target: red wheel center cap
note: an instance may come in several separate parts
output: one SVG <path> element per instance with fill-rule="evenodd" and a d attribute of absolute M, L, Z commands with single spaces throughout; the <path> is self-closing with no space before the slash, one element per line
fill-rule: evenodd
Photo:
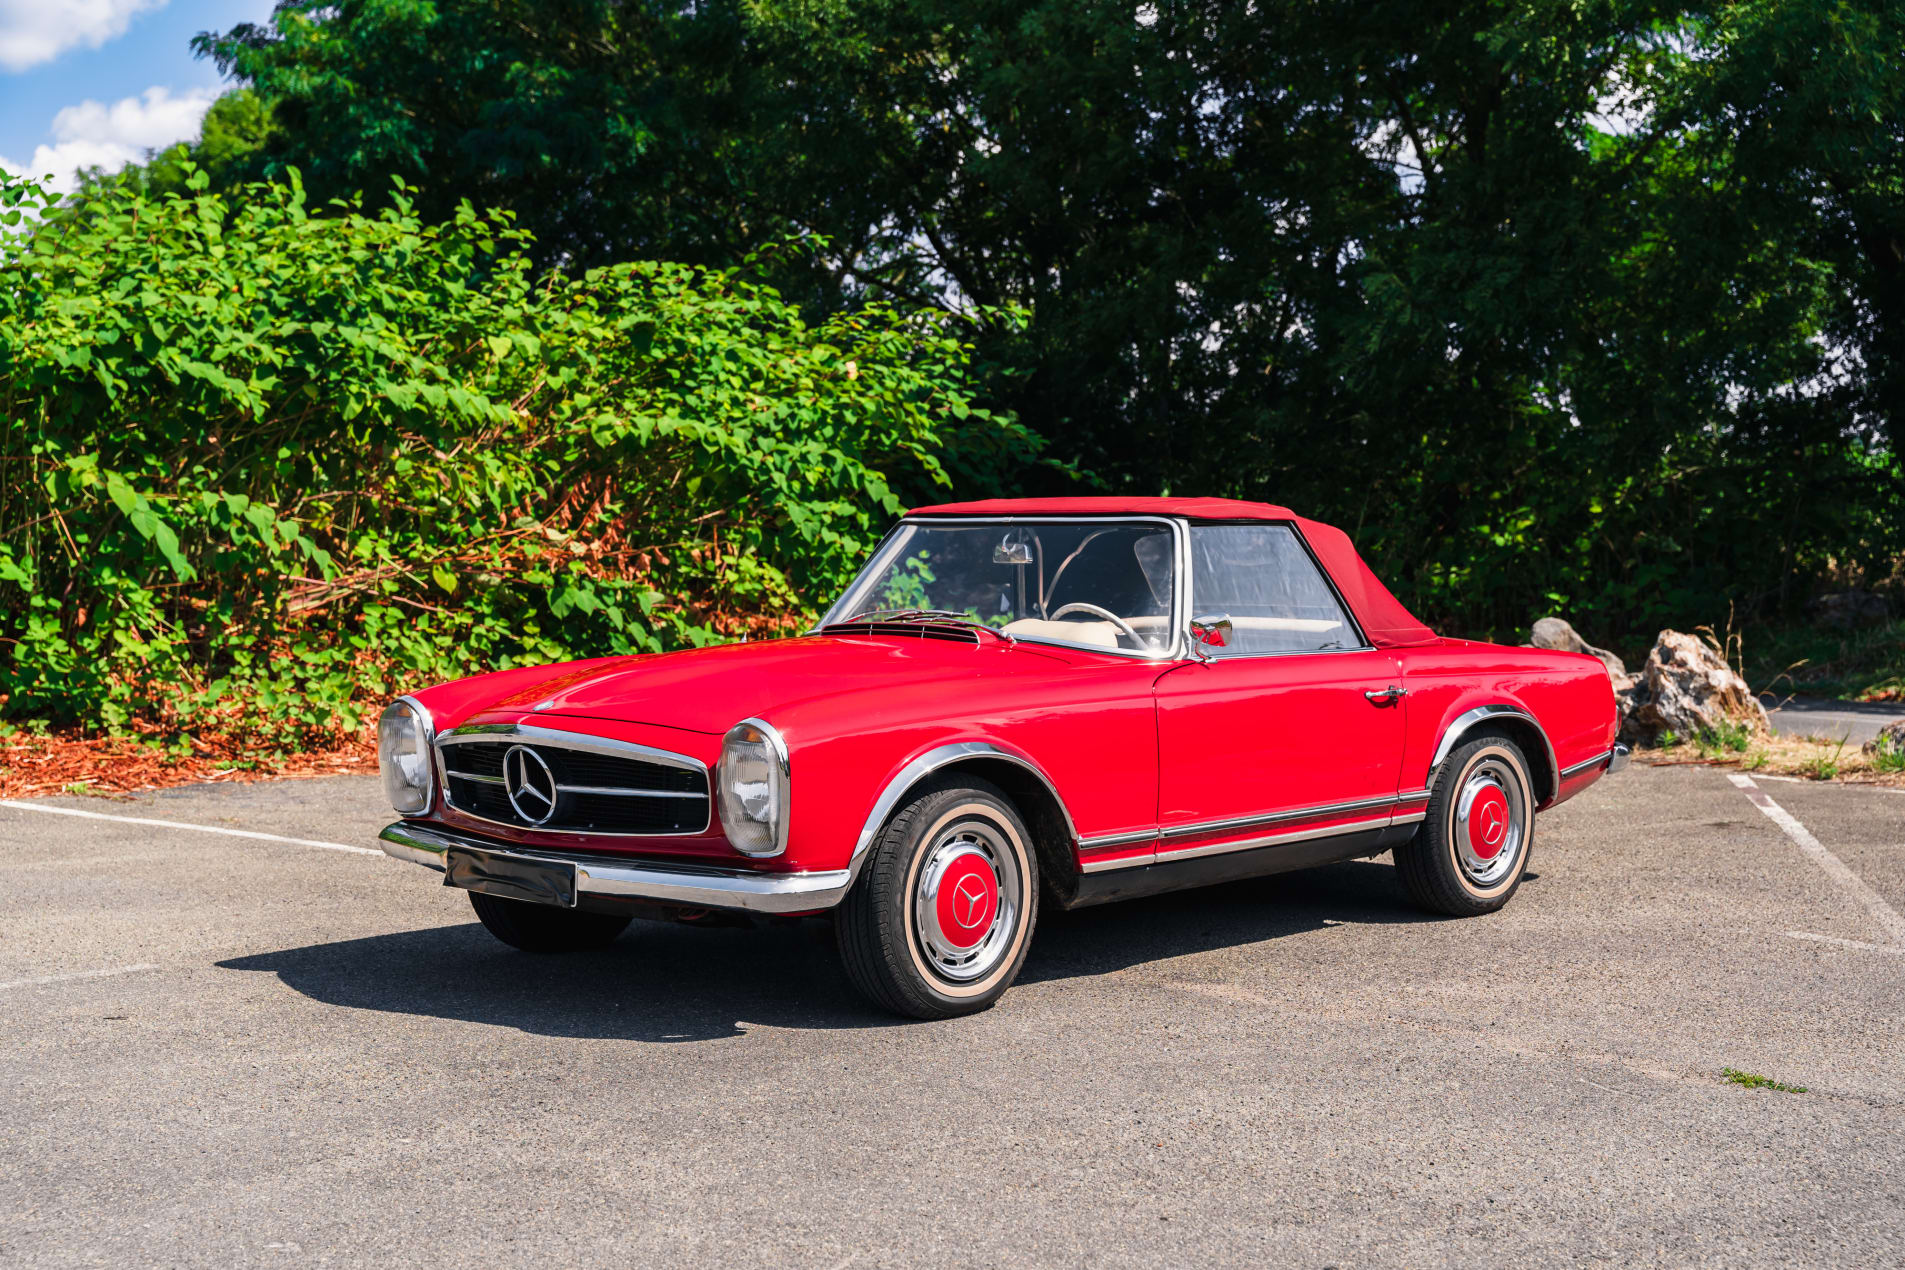
<path fill-rule="evenodd" d="M 1488 860 L 1495 858 L 1507 844 L 1511 816 L 1506 796 L 1499 788 L 1489 786 L 1476 794 L 1470 804 L 1467 820 L 1467 834 L 1471 849 L 1478 858 Z"/>
<path fill-rule="evenodd" d="M 939 882 L 936 903 L 936 914 L 940 931 L 947 942 L 955 947 L 968 948 L 978 944 L 990 929 L 998 909 L 998 884 L 991 869 L 979 857 L 967 855 L 947 867 Z"/>

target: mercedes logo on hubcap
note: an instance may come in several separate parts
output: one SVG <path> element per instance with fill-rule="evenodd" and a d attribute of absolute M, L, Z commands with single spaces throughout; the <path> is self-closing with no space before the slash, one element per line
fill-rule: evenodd
<path fill-rule="evenodd" d="M 1490 846 L 1496 846 L 1500 844 L 1505 834 L 1507 823 L 1506 807 L 1501 802 L 1491 800 L 1480 810 L 1480 826 L 1484 843 Z"/>
<path fill-rule="evenodd" d="M 530 826 L 541 825 L 551 818 L 556 808 L 557 792 L 555 777 L 547 762 L 536 752 L 527 746 L 514 745 L 505 753 L 503 761 L 503 782 L 506 795 L 513 809 Z"/>
<path fill-rule="evenodd" d="M 954 918 L 961 928 L 970 929 L 977 925 L 981 910 L 988 898 L 987 887 L 977 874 L 969 873 L 959 879 L 954 888 Z"/>

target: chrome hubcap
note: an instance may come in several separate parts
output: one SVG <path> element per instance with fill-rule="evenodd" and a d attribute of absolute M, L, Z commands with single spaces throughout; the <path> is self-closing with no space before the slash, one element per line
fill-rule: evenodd
<path fill-rule="evenodd" d="M 950 826 L 931 847 L 922 866 L 914 901 L 914 923 L 920 946 L 931 969 L 950 981 L 964 982 L 980 978 L 995 968 L 1010 944 L 1022 898 L 1022 884 L 1014 853 L 996 829 L 980 821 L 963 821 Z"/>
<path fill-rule="evenodd" d="M 1453 834 L 1457 859 L 1466 878 L 1479 888 L 1491 888 L 1510 876 L 1518 864 L 1526 836 L 1528 813 L 1526 789 L 1518 774 L 1506 760 L 1491 756 L 1483 758 L 1469 773 L 1455 804 Z"/>

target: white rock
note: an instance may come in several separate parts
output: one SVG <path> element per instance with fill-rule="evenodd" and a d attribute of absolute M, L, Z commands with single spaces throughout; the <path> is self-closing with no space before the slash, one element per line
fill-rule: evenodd
<path fill-rule="evenodd" d="M 1745 682 L 1710 644 L 1696 636 L 1669 630 L 1661 632 L 1640 674 L 1640 686 L 1647 698 L 1635 707 L 1632 720 L 1635 733 L 1650 740 L 1668 729 L 1685 738 L 1726 723 L 1744 723 L 1758 735 L 1770 730 L 1765 710 Z"/>

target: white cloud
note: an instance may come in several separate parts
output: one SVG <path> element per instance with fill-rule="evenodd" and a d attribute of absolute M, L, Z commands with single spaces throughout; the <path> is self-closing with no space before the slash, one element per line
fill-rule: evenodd
<path fill-rule="evenodd" d="M 148 152 L 197 135 L 204 114 L 218 94 L 212 89 L 199 89 L 175 98 L 166 87 L 150 87 L 139 97 L 127 97 L 109 106 L 91 99 L 58 111 L 51 124 L 52 143 L 37 146 L 30 161 L 21 164 L 0 156 L 0 168 L 38 178 L 52 173 L 52 188 L 66 193 L 73 188 L 78 169 L 97 166 L 113 172 L 128 163 L 142 160 Z"/>
<path fill-rule="evenodd" d="M 142 12 L 162 7 L 168 0 L 0 0 L 0 68 L 17 72 L 51 60 L 68 49 L 80 46 L 95 48 L 123 34 L 132 18 Z"/>

